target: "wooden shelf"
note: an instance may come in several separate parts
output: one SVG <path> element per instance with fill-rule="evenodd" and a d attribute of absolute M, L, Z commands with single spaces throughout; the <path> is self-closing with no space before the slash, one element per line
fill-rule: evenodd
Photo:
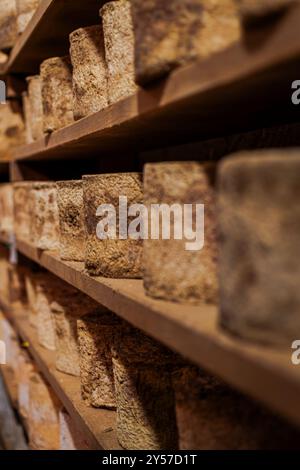
<path fill-rule="evenodd" d="M 299 369 L 291 363 L 290 351 L 282 352 L 250 344 L 232 337 L 221 330 L 218 325 L 218 308 L 212 305 L 188 306 L 151 299 L 144 294 L 142 281 L 98 278 L 93 278 L 84 273 L 83 263 L 62 262 L 55 253 L 41 252 L 25 242 L 18 241 L 17 245 L 18 251 L 111 310 L 127 321 L 193 362 L 219 377 L 234 387 L 258 400 L 296 424 L 300 426 L 300 408 L 299 404 L 300 384 Z M 44 356 L 49 353 L 43 352 Z"/>
<path fill-rule="evenodd" d="M 92 449 L 116 450 L 121 449 L 117 441 L 115 433 L 116 417 L 116 413 L 113 411 L 88 407 L 82 400 L 80 390 L 80 379 L 57 371 L 55 367 L 55 353 L 45 349 L 38 344 L 37 335 L 35 329 L 29 325 L 27 313 L 19 307 L 14 309 L 0 298 L 0 305 L 8 319 L 9 319 L 23 341 L 29 344 L 28 350 L 41 372 L 49 383 L 73 419 L 75 424 L 84 434 L 87 446 Z"/>
<path fill-rule="evenodd" d="M 265 126 L 269 126 L 299 119 L 297 115 L 298 108 L 291 103 L 291 84 L 298 75 L 298 67 L 300 56 L 300 44 L 298 32 L 298 26 L 300 22 L 300 5 L 289 10 L 286 15 L 264 28 L 252 30 L 238 43 L 226 50 L 212 57 L 178 69 L 167 78 L 148 89 L 140 89 L 137 94 L 93 115 L 83 119 L 36 142 L 16 149 L 13 156 L 15 160 L 32 160 L 81 156 L 97 156 L 101 158 L 112 152 L 142 151 L 161 146 L 214 137 Z M 29 47 L 35 36 L 31 34 L 22 49 L 25 59 Z M 51 7 L 62 2 L 62 7 L 70 2 L 51 1 Z M 71 1 L 72 7 L 79 3 Z M 36 35 L 42 28 L 37 27 Z M 51 30 L 51 20 L 47 25 Z M 64 18 L 69 16 L 66 11 Z"/>
<path fill-rule="evenodd" d="M 42 0 L 35 14 L 22 35 L 20 36 L 12 50 L 8 63 L 4 69 L 4 74 L 15 74 L 30 75 L 39 73 L 39 67 L 42 61 L 50 57 L 67 55 L 69 52 L 69 34 L 78 28 L 99 23 L 99 10 L 101 6 L 107 0 Z"/>

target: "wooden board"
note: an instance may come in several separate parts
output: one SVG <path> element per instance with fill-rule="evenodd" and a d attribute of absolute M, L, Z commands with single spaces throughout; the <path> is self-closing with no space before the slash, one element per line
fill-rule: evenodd
<path fill-rule="evenodd" d="M 300 56 L 300 44 L 298 31 L 300 20 L 300 4 L 278 20 L 261 29 L 252 30 L 238 43 L 226 50 L 209 58 L 178 69 L 165 79 L 147 89 L 142 89 L 134 96 L 117 103 L 102 111 L 83 119 L 36 142 L 17 149 L 14 153 L 14 159 L 26 160 L 84 157 L 97 156 L 101 159 L 112 153 L 137 152 L 168 145 L 173 145 L 194 140 L 202 140 L 270 125 L 299 120 L 298 107 L 291 104 L 292 82 L 297 79 Z M 24 46 L 24 57 L 32 39 L 29 35 L 29 45 Z"/>
<path fill-rule="evenodd" d="M 28 343 L 28 351 L 32 356 L 37 366 L 53 389 L 72 418 L 74 422 L 83 433 L 85 437 L 87 446 L 92 449 L 116 450 L 121 448 L 117 441 L 115 432 L 116 418 L 116 413 L 113 411 L 88 407 L 81 398 L 80 387 L 80 379 L 57 371 L 55 367 L 55 353 L 45 349 L 38 344 L 37 334 L 34 328 L 29 324 L 27 312 L 20 308 L 12 308 L 7 303 L 0 299 L 0 304 L 5 314 L 16 330 L 24 342 Z"/>
<path fill-rule="evenodd" d="M 80 27 L 87 26 L 99 23 L 99 9 L 106 0 L 42 0 L 34 16 L 24 32 L 17 41 L 11 53 L 8 64 L 4 70 L 6 74 L 10 74 L 14 73 L 26 75 L 38 74 L 40 63 L 45 59 L 56 56 L 62 56 L 68 54 L 69 48 L 69 34 L 76 29 Z"/>
<path fill-rule="evenodd" d="M 62 262 L 55 253 L 41 252 L 25 242 L 18 241 L 17 246 L 21 253 L 88 295 L 135 326 L 182 355 L 225 381 L 232 386 L 260 401 L 298 425 L 300 425 L 300 407 L 299 403 L 300 385 L 300 369 L 291 364 L 291 351 L 278 351 L 268 348 L 260 347 L 232 337 L 221 330 L 218 325 L 218 307 L 203 304 L 196 307 L 155 300 L 144 295 L 142 281 L 98 278 L 93 278 L 84 273 L 83 263 Z"/>

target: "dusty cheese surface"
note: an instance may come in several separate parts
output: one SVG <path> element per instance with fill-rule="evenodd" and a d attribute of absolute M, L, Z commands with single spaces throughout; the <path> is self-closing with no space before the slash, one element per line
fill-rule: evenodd
<path fill-rule="evenodd" d="M 16 7 L 16 0 L 0 0 L 0 39 L 1 49 L 4 49 L 13 47 L 15 42 L 17 38 L 17 23 L 16 18 L 17 14 Z"/>
<path fill-rule="evenodd" d="M 32 450 L 59 450 L 60 446 L 59 410 L 61 409 L 61 406 L 53 392 L 39 373 L 35 373 L 30 377 L 29 392 L 29 417 L 28 421 L 29 437 L 29 445 Z"/>
<path fill-rule="evenodd" d="M 30 127 L 32 135 L 33 140 L 37 140 L 41 139 L 44 135 L 43 124 L 43 115 L 42 92 L 42 83 L 40 75 L 36 75 L 27 78 L 28 86 L 28 96 L 30 103 L 30 112 L 29 116 L 30 122 Z"/>
<path fill-rule="evenodd" d="M 244 18 L 249 19 L 262 18 L 260 17 L 266 16 L 270 14 L 282 11 L 294 4 L 299 3 L 299 0 L 235 0 L 240 10 L 240 13 Z"/>
<path fill-rule="evenodd" d="M 86 236 L 84 220 L 83 193 L 83 186 L 82 179 L 78 181 L 65 181 L 57 183 L 57 197 L 59 213 L 60 239 L 60 256 L 62 260 L 73 261 L 84 261 L 84 256 Z"/>

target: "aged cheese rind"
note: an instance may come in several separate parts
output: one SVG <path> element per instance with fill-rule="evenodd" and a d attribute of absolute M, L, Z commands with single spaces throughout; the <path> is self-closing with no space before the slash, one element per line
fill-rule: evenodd
<path fill-rule="evenodd" d="M 84 219 L 83 196 L 83 184 L 81 180 L 79 181 L 65 181 L 57 183 L 57 193 L 59 214 L 60 230 L 60 256 L 62 260 L 73 261 L 84 261 L 85 242 L 86 238 Z"/>
<path fill-rule="evenodd" d="M 193 227 L 195 231 L 196 210 L 197 204 L 204 205 L 204 245 L 195 246 L 195 251 L 187 251 L 187 243 L 192 242 L 183 235 L 181 239 L 175 239 L 174 230 L 176 222 L 173 217 L 170 217 L 170 239 L 162 239 L 161 230 L 158 241 L 151 234 L 153 224 L 149 216 L 149 238 L 144 240 L 143 249 L 144 286 L 147 294 L 152 297 L 179 302 L 190 303 L 194 304 L 204 302 L 216 303 L 218 298 L 217 261 L 218 252 L 216 222 L 216 206 L 215 169 L 214 165 L 194 162 L 172 162 L 164 163 L 146 164 L 144 172 L 144 202 L 150 215 L 153 205 L 167 204 L 170 208 L 175 204 L 180 206 L 183 216 L 186 204 L 192 204 L 193 210 Z M 201 216 L 197 216 L 199 221 L 199 237 L 202 230 Z M 185 217 L 185 227 L 188 228 L 188 219 Z"/>
<path fill-rule="evenodd" d="M 16 1 L 17 21 L 17 30 L 19 34 L 22 34 L 31 20 L 41 0 L 15 0 Z"/>
<path fill-rule="evenodd" d="M 27 78 L 28 86 L 28 96 L 30 104 L 30 112 L 29 116 L 30 120 L 30 127 L 32 135 L 33 140 L 39 140 L 44 136 L 43 123 L 44 116 L 43 112 L 42 93 L 42 83 L 40 75 L 36 75 Z"/>
<path fill-rule="evenodd" d="M 16 8 L 16 4 L 15 0 L 0 0 L 0 49 L 7 49 L 13 47 L 14 44 L 17 38 L 17 24 L 16 17 L 17 13 Z"/>
<path fill-rule="evenodd" d="M 65 283 L 61 283 L 60 288 L 54 293 L 53 300 L 50 306 L 54 325 L 55 334 L 56 356 L 56 368 L 62 372 L 76 376 L 80 376 L 80 360 L 77 327 L 77 319 L 99 310 L 98 304 L 87 296 Z"/>
<path fill-rule="evenodd" d="M 190 61 L 208 57 L 228 47 L 240 38 L 240 27 L 238 11 L 234 0 L 142 0 L 131 0 L 135 38 L 135 55 L 136 79 L 138 84 L 144 85 L 168 73 L 178 66 Z"/>
<path fill-rule="evenodd" d="M 177 433 L 174 406 L 174 400 L 171 373 L 176 365 L 176 356 L 140 332 L 130 327 L 125 327 L 115 336 L 112 349 L 113 357 L 113 367 L 115 384 L 117 408 L 117 435 L 119 442 L 126 450 L 150 450 L 177 449 Z"/>
<path fill-rule="evenodd" d="M 102 25 L 98 25 L 79 29 L 70 34 L 70 54 L 73 67 L 73 107 L 75 121 L 101 110 L 108 106 L 108 94 L 107 71 L 105 56 L 103 33 Z"/>
<path fill-rule="evenodd" d="M 43 122 L 43 129 L 45 133 L 51 133 L 72 124 L 74 120 L 73 111 L 72 71 L 72 68 L 69 56 L 63 57 L 56 57 L 45 60 L 41 65 L 40 70 L 42 85 L 42 90 L 43 112 L 44 117 Z"/>
<path fill-rule="evenodd" d="M 96 276 L 101 275 L 106 277 L 119 278 L 138 278 L 142 276 L 142 240 L 126 239 L 119 239 L 119 222 L 117 217 L 117 239 L 99 239 L 97 233 L 97 225 L 101 221 L 101 217 L 96 216 L 97 211 L 100 206 L 108 204 L 113 206 L 117 214 L 119 210 L 119 196 L 127 197 L 128 208 L 131 204 L 137 204 L 142 203 L 143 199 L 142 180 L 142 175 L 138 173 L 120 173 L 114 174 L 87 176 L 83 177 L 85 219 L 87 242 L 86 240 L 85 266 L 89 274 Z M 130 222 L 128 219 L 127 229 Z"/>
<path fill-rule="evenodd" d="M 300 224 L 299 188 L 300 154 L 297 150 L 269 150 L 242 153 L 224 160 L 219 172 L 220 262 L 220 303 L 221 313 L 220 322 L 226 329 L 244 338 L 259 342 L 290 348 L 300 327 L 299 309 L 300 305 L 300 295 L 297 280 L 300 274 L 298 259 L 300 255 L 300 240 L 299 236 Z"/>
<path fill-rule="evenodd" d="M 38 182 L 32 184 L 29 196 L 29 203 L 27 203 L 31 208 L 31 218 L 30 237 L 35 247 L 41 250 L 59 250 L 59 217 L 57 201 L 57 193 L 56 184 L 52 182 Z"/>
<path fill-rule="evenodd" d="M 299 430 L 269 412 L 253 401 L 233 390 L 212 376 L 194 367 L 186 366 L 174 375 L 174 385 L 176 400 L 176 413 L 179 438 L 179 450 L 259 450 L 292 449 L 297 447 L 299 439 Z"/>
<path fill-rule="evenodd" d="M 114 383 L 112 366 L 111 345 L 119 325 L 117 318 L 108 312 L 89 315 L 84 317 L 77 322 L 78 333 L 80 353 L 81 389 L 83 399 L 87 401 L 91 406 L 109 408 L 115 409 L 116 405 Z"/>
<path fill-rule="evenodd" d="M 100 11 L 102 17 L 104 34 L 105 52 L 108 76 L 108 92 L 110 105 L 133 94 L 137 89 L 135 82 L 134 51 L 134 36 L 131 11 L 131 3 L 127 0 L 120 0 L 106 3 Z"/>

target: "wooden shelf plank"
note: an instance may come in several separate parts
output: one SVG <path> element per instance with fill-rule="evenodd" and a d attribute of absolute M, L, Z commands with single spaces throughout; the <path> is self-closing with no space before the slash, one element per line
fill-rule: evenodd
<path fill-rule="evenodd" d="M 92 449 L 117 450 L 121 448 L 117 441 L 115 433 L 116 415 L 114 411 L 89 407 L 84 403 L 81 397 L 80 386 L 80 379 L 57 371 L 55 367 L 55 353 L 45 349 L 38 344 L 37 335 L 35 329 L 28 323 L 28 314 L 21 307 L 13 308 L 0 298 L 0 304 L 6 316 L 9 319 L 23 341 L 29 344 L 28 350 L 41 372 L 49 383 L 73 419 L 75 424 L 81 429 L 85 437 L 87 446 Z"/>
<path fill-rule="evenodd" d="M 218 376 L 234 387 L 258 400 L 296 424 L 300 426 L 300 407 L 299 403 L 300 383 L 299 369 L 291 363 L 290 351 L 279 351 L 250 344 L 232 337 L 221 330 L 218 325 L 218 308 L 211 305 L 189 306 L 151 299 L 144 294 L 142 281 L 99 278 L 93 278 L 84 273 L 83 263 L 62 262 L 55 253 L 41 252 L 25 242 L 17 241 L 17 247 L 21 253 L 102 304 L 135 326 L 203 368 Z"/>
<path fill-rule="evenodd" d="M 80 27 L 96 24 L 99 22 L 99 9 L 106 0 L 42 0 L 35 14 L 22 35 L 20 36 L 12 50 L 8 63 L 4 70 L 6 74 L 10 74 L 14 73 L 26 75 L 30 75 L 38 73 L 40 64 L 43 60 L 50 57 L 67 55 L 69 51 L 69 34 L 76 29 Z"/>
<path fill-rule="evenodd" d="M 178 69 L 167 78 L 147 89 L 140 89 L 137 94 L 77 122 L 43 139 L 15 150 L 13 156 L 15 160 L 30 160 L 95 156 L 103 157 L 112 152 L 136 152 L 171 144 L 173 145 L 193 140 L 199 140 L 286 122 L 297 121 L 297 107 L 291 104 L 291 85 L 298 73 L 298 65 L 300 57 L 300 44 L 298 30 L 300 19 L 300 4 L 288 11 L 283 17 L 267 26 L 252 30 L 239 42 L 226 50 L 209 58 Z M 24 46 L 24 56 L 27 49 L 27 42 Z"/>

